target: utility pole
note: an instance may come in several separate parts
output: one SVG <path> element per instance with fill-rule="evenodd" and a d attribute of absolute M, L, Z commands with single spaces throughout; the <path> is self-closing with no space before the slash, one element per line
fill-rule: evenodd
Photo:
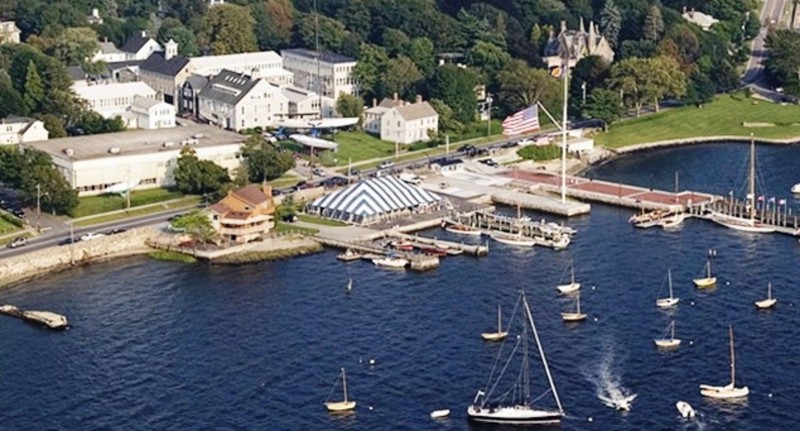
<path fill-rule="evenodd" d="M 492 95 L 487 94 L 486 101 L 488 105 L 487 110 L 487 137 L 492 135 L 491 134 L 491 109 L 493 100 L 491 96 Z"/>

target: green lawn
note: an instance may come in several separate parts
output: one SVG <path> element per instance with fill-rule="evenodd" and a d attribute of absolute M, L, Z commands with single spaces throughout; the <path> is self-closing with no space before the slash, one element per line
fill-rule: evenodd
<path fill-rule="evenodd" d="M 336 155 L 337 161 L 337 165 L 346 166 L 350 158 L 354 162 L 375 158 L 391 156 L 395 151 L 395 147 L 394 143 L 383 141 L 365 132 L 357 131 L 352 132 L 341 132 L 336 134 L 334 139 L 339 145 L 338 151 Z"/>
<path fill-rule="evenodd" d="M 182 199 L 166 204 L 153 206 L 142 208 L 133 208 L 129 211 L 89 218 L 75 222 L 75 226 L 87 226 L 104 223 L 129 218 L 147 215 L 171 209 L 195 207 L 199 204 L 202 198 L 198 196 L 188 196 Z"/>
<path fill-rule="evenodd" d="M 0 218 L 0 235 L 8 234 L 15 231 L 19 230 L 20 228 L 11 223 L 10 223 L 2 218 Z"/>
<path fill-rule="evenodd" d="M 97 196 L 80 197 L 78 207 L 72 212 L 72 217 L 77 218 L 124 209 L 126 208 L 126 197 L 118 195 L 101 195 Z M 180 198 L 184 195 L 176 190 L 164 189 L 159 188 L 139 191 L 133 191 L 131 194 L 131 208 L 138 206 L 145 205 Z"/>
<path fill-rule="evenodd" d="M 280 233 L 296 233 L 306 235 L 313 236 L 319 233 L 319 230 L 294 225 L 290 223 L 286 223 L 279 221 L 275 225 L 271 232 Z"/>
<path fill-rule="evenodd" d="M 310 215 L 306 214 L 296 214 L 297 219 L 304 222 L 321 225 L 341 227 L 342 226 L 348 226 L 347 224 L 336 220 L 325 219 Z"/>
<path fill-rule="evenodd" d="M 649 115 L 636 119 L 628 120 L 612 125 L 608 133 L 600 133 L 595 136 L 596 142 L 610 148 L 617 148 L 634 144 L 700 136 L 726 135 L 749 136 L 752 132 L 756 137 L 771 138 L 785 138 L 800 136 L 800 106 L 790 104 L 785 106 L 748 98 L 740 93 L 735 95 L 723 95 L 701 108 L 689 106 L 667 110 L 658 114 Z M 769 123 L 774 125 L 766 127 L 743 127 L 744 122 L 753 123 Z"/>

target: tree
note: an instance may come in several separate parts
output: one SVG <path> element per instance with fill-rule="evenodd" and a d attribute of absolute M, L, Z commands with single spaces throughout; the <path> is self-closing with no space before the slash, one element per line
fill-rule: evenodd
<path fill-rule="evenodd" d="M 546 70 L 533 68 L 529 66 L 520 60 L 513 60 L 499 73 L 500 88 L 499 97 L 507 112 L 513 112 L 540 102 L 551 110 L 554 114 L 559 110 L 555 109 L 559 104 L 560 92 L 559 81 L 550 77 Z"/>
<path fill-rule="evenodd" d="M 638 58 L 631 58 L 620 61 L 613 66 L 611 72 L 611 80 L 612 88 L 622 93 L 625 101 L 635 109 L 637 117 L 639 116 L 643 105 L 647 102 L 653 102 L 655 111 L 659 111 L 659 102 L 666 96 L 682 97 L 686 92 L 686 78 L 684 73 L 680 71 L 677 61 L 669 57 L 661 56 L 660 57 L 644 59 Z"/>
<path fill-rule="evenodd" d="M 436 69 L 431 80 L 428 82 L 430 98 L 435 98 L 440 99 L 446 104 L 452 108 L 456 120 L 463 123 L 472 123 L 475 119 L 477 108 L 477 98 L 475 92 L 476 79 L 473 73 L 466 69 L 464 69 L 452 64 L 446 64 Z"/>
<path fill-rule="evenodd" d="M 463 124 L 455 119 L 453 111 L 446 103 L 439 99 L 432 99 L 428 102 L 439 115 L 439 129 L 440 135 L 449 133 L 460 134 L 463 130 Z"/>
<path fill-rule="evenodd" d="M 291 153 L 287 151 L 280 151 L 267 141 L 260 135 L 252 135 L 244 144 L 240 152 L 247 170 L 247 175 L 250 182 L 259 182 L 271 180 L 279 177 L 294 166 L 294 159 Z"/>
<path fill-rule="evenodd" d="M 376 45 L 368 44 L 362 44 L 359 60 L 353 70 L 353 75 L 360 84 L 360 89 L 365 98 L 378 98 L 385 94 L 380 80 L 388 66 L 389 60 L 388 56 L 384 49 Z"/>
<path fill-rule="evenodd" d="M 56 42 L 49 51 L 45 49 L 45 52 L 55 57 L 67 66 L 77 66 L 89 63 L 94 55 L 100 48 L 97 34 L 92 28 L 86 27 L 79 27 L 75 28 L 67 28 L 56 38 Z"/>
<path fill-rule="evenodd" d="M 409 98 L 413 95 L 415 86 L 423 80 L 423 75 L 412 61 L 406 57 L 402 56 L 395 59 L 391 59 L 383 75 L 383 81 L 385 90 L 387 94 L 392 94 L 396 93 L 403 98 Z"/>
<path fill-rule="evenodd" d="M 311 13 L 302 16 L 297 24 L 299 43 L 307 47 L 315 47 L 317 35 L 316 31 L 318 22 L 319 31 L 318 33 L 320 49 L 335 51 L 339 51 L 343 45 L 349 33 L 343 24 L 339 21 L 319 14 Z"/>
<path fill-rule="evenodd" d="M 390 56 L 396 57 L 405 54 L 408 49 L 408 45 L 410 44 L 410 39 L 403 31 L 391 28 L 387 28 L 384 32 L 382 36 L 383 41 L 382 45 Z"/>
<path fill-rule="evenodd" d="M 466 64 L 479 68 L 483 74 L 488 78 L 490 85 L 494 84 L 497 78 L 497 73 L 506 66 L 511 59 L 510 55 L 500 47 L 488 42 L 479 41 L 466 53 Z"/>
<path fill-rule="evenodd" d="M 32 60 L 28 64 L 24 87 L 23 102 L 25 109 L 29 112 L 38 112 L 45 95 L 43 82 L 38 72 L 36 65 Z"/>
<path fill-rule="evenodd" d="M 432 42 L 427 38 L 421 37 L 411 39 L 407 52 L 408 57 L 413 61 L 425 77 L 430 77 L 435 69 L 436 67 L 435 50 Z"/>
<path fill-rule="evenodd" d="M 198 55 L 199 50 L 195 34 L 178 21 L 173 18 L 166 18 L 159 29 L 157 36 L 158 41 L 163 44 L 167 42 L 171 39 L 175 41 L 178 45 L 178 54 L 185 57 L 193 57 Z"/>
<path fill-rule="evenodd" d="M 595 88 L 604 88 L 607 80 L 610 74 L 610 66 L 604 59 L 598 56 L 591 55 L 583 58 L 577 62 L 570 75 L 570 111 L 579 113 L 583 111 L 584 95 L 590 94 Z"/>
<path fill-rule="evenodd" d="M 25 108 L 22 97 L 14 87 L 9 76 L 4 70 L 0 69 L 0 118 L 5 118 L 12 114 L 25 115 Z"/>
<path fill-rule="evenodd" d="M 338 113 L 344 117 L 358 117 L 360 122 L 364 107 L 364 101 L 362 98 L 344 93 L 342 93 L 339 97 L 336 103 L 336 109 Z"/>
<path fill-rule="evenodd" d="M 188 235 L 195 241 L 202 244 L 208 244 L 216 242 L 219 238 L 218 234 L 212 225 L 209 216 L 205 211 L 197 210 L 177 218 L 170 223 L 173 228 L 184 232 Z"/>
<path fill-rule="evenodd" d="M 174 176 L 177 187 L 181 192 L 189 194 L 205 194 L 218 191 L 224 184 L 232 182 L 226 169 L 209 160 L 199 160 L 194 149 L 188 147 L 184 147 L 177 161 L 177 166 L 174 172 Z"/>
<path fill-rule="evenodd" d="M 644 38 L 652 42 L 657 42 L 660 38 L 664 31 L 664 24 L 660 8 L 656 5 L 652 5 L 649 9 L 642 30 Z"/>
<path fill-rule="evenodd" d="M 624 115 L 625 111 L 620 97 L 618 92 L 601 88 L 596 88 L 591 92 L 583 113 L 585 117 L 598 119 L 603 121 L 604 130 L 607 131 L 609 124 L 619 120 Z"/>
<path fill-rule="evenodd" d="M 44 127 L 49 133 L 49 139 L 53 139 L 65 137 L 67 136 L 67 132 L 64 126 L 64 123 L 62 119 L 52 114 L 41 114 L 36 117 L 44 123 Z"/>
<path fill-rule="evenodd" d="M 696 70 L 690 77 L 685 98 L 683 99 L 686 104 L 693 104 L 699 107 L 713 100 L 715 93 L 715 85 L 705 73 Z"/>
<path fill-rule="evenodd" d="M 187 22 L 196 17 L 203 16 L 207 10 L 208 0 L 162 0 L 159 4 L 163 5 L 164 10 L 168 16 L 177 18 L 182 22 Z"/>
<path fill-rule="evenodd" d="M 16 188 L 20 188 L 22 173 L 24 169 L 24 160 L 18 146 L 14 145 L 0 145 L 0 182 L 4 183 L 7 187 Z"/>
<path fill-rule="evenodd" d="M 275 49 L 287 46 L 291 43 L 292 29 L 294 25 L 295 10 L 291 0 L 268 0 L 263 3 L 253 3 L 251 5 L 256 23 L 256 32 L 259 48 L 263 50 Z"/>
<path fill-rule="evenodd" d="M 205 34 L 212 52 L 215 55 L 251 52 L 257 50 L 257 42 L 253 31 L 255 22 L 248 8 L 232 4 L 223 4 L 210 9 L 204 18 Z"/>
<path fill-rule="evenodd" d="M 600 12 L 600 25 L 602 32 L 612 47 L 617 47 L 618 38 L 622 25 L 622 15 L 614 0 L 607 0 Z"/>
<path fill-rule="evenodd" d="M 792 30 L 780 29 L 769 33 L 766 38 L 765 45 L 767 49 L 767 57 L 764 63 L 767 75 L 774 85 L 782 87 L 789 94 L 796 96 L 800 96 L 800 80 L 798 77 L 798 70 L 800 70 L 800 57 L 796 55 L 800 50 L 800 35 Z"/>
<path fill-rule="evenodd" d="M 53 166 L 51 157 L 47 154 L 38 150 L 26 149 L 19 160 L 20 166 L 18 187 L 22 190 L 24 201 L 28 204 L 35 204 L 38 195 L 42 210 L 62 214 L 66 214 L 73 210 L 78 204 L 78 194 L 76 190 L 72 189 L 62 174 Z"/>

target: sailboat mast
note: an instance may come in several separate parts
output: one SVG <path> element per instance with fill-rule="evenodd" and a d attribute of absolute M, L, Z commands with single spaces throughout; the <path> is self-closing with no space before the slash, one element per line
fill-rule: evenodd
<path fill-rule="evenodd" d="M 671 273 L 671 269 L 668 269 L 668 275 L 669 291 L 670 299 L 674 298 L 673 297 L 673 290 Z"/>
<path fill-rule="evenodd" d="M 574 261 L 573 264 L 571 266 L 571 283 L 574 284 L 575 282 L 574 264 Z"/>
<path fill-rule="evenodd" d="M 675 338 L 675 324 L 674 319 L 671 323 L 671 339 L 674 340 Z"/>
<path fill-rule="evenodd" d="M 679 198 L 678 199 L 679 185 L 679 175 L 678 171 L 675 171 L 675 199 L 676 203 L 678 202 Z"/>
<path fill-rule="evenodd" d="M 501 317 L 501 307 L 502 306 L 498 305 L 497 324 L 498 322 L 498 333 L 502 332 Z"/>
<path fill-rule="evenodd" d="M 732 326 L 733 325 L 729 325 L 730 352 L 731 362 L 730 367 L 731 365 L 731 386 L 735 386 L 735 355 L 734 342 Z"/>
<path fill-rule="evenodd" d="M 579 314 L 581 313 L 580 306 L 580 295 L 578 295 L 577 298 L 577 314 Z"/>
<path fill-rule="evenodd" d="M 525 297 L 524 291 L 523 290 L 522 295 L 523 302 L 528 320 L 535 338 L 540 357 L 541 357 L 543 366 L 547 376 L 549 384 L 559 411 L 561 415 L 564 415 L 564 411 L 552 376 L 543 349 L 532 315 L 530 308 Z"/>
<path fill-rule="evenodd" d="M 750 218 L 752 221 L 755 217 L 755 152 L 755 147 L 754 140 L 751 133 L 750 165 L 749 176 L 749 186 L 748 197 L 750 208 Z"/>
<path fill-rule="evenodd" d="M 345 370 L 343 367 L 341 370 L 342 374 L 343 388 L 343 392 L 344 402 L 348 402 L 348 395 Z"/>
<path fill-rule="evenodd" d="M 771 282 L 769 282 L 768 285 L 768 299 L 772 299 L 771 292 Z"/>

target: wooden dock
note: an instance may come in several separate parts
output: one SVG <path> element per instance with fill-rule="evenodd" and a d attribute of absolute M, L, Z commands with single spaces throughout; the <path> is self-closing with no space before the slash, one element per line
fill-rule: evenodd
<path fill-rule="evenodd" d="M 417 235 L 410 235 L 391 230 L 386 232 L 387 236 L 409 242 L 417 247 L 421 245 L 437 247 L 446 249 L 449 255 L 468 254 L 480 257 L 488 255 L 489 249 L 488 245 L 476 245 L 461 243 L 457 242 L 425 237 Z"/>
<path fill-rule="evenodd" d="M 796 214 L 792 214 L 791 209 L 784 205 L 778 205 L 777 203 L 761 202 L 757 207 L 754 215 L 754 219 L 764 225 L 776 229 L 774 232 L 794 236 L 800 236 L 800 217 Z M 708 220 L 712 220 L 712 214 L 715 213 L 744 218 L 748 217 L 750 212 L 748 202 L 740 200 L 720 197 L 708 203 L 692 206 L 688 208 L 688 214 L 694 217 Z"/>
<path fill-rule="evenodd" d="M 549 226 L 545 220 L 535 221 L 525 218 L 508 217 L 485 211 L 477 211 L 463 214 L 453 214 L 447 221 L 483 230 L 484 234 L 489 235 L 493 232 L 507 233 L 533 239 L 537 245 L 559 249 L 563 249 L 569 245 L 571 236 L 567 230 L 572 231 L 568 228 L 560 232 Z"/>

